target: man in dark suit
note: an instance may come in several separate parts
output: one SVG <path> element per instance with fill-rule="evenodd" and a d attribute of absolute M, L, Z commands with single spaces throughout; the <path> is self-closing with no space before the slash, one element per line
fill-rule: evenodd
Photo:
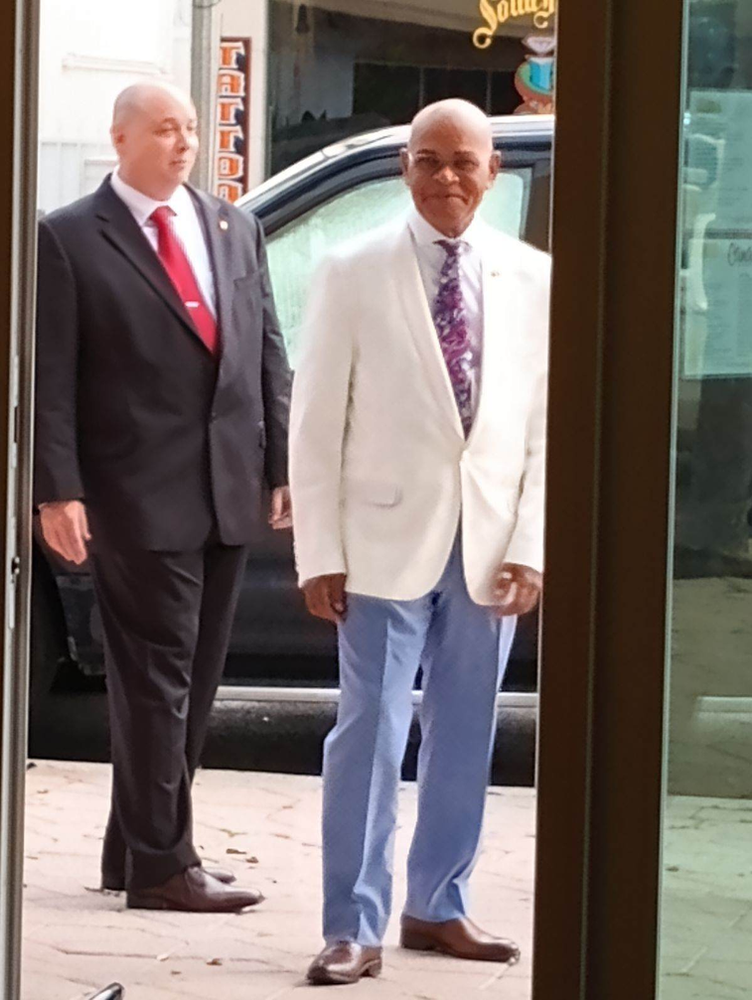
<path fill-rule="evenodd" d="M 102 858 L 103 886 L 126 889 L 130 907 L 227 912 L 258 903 L 261 894 L 232 887 L 229 873 L 203 869 L 192 841 L 191 784 L 203 745 L 209 713 L 223 669 L 234 611 L 264 480 L 272 492 L 270 522 L 275 529 L 291 525 L 286 459 L 290 374 L 275 312 L 260 224 L 250 216 L 185 184 L 197 152 L 196 111 L 188 97 L 170 85 L 140 84 L 126 89 L 116 101 L 111 134 L 120 164 L 95 193 L 49 215 L 40 224 L 35 496 L 45 541 L 64 558 L 78 564 L 89 558 L 104 626 L 113 765 L 112 805 Z"/>

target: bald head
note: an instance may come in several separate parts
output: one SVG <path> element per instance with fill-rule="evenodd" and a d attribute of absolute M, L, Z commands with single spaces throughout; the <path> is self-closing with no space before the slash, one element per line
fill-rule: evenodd
<path fill-rule="evenodd" d="M 493 141 L 490 123 L 484 112 L 473 103 L 460 99 L 446 99 L 429 105 L 418 112 L 412 122 L 408 146 L 412 149 L 419 145 L 423 135 L 436 129 L 462 131 L 466 136 L 471 136 L 481 144 L 485 144 L 490 154 L 493 148 Z"/>
<path fill-rule="evenodd" d="M 496 178 L 500 163 L 499 154 L 494 151 L 492 131 L 487 116 L 475 104 L 459 99 L 451 99 L 434 103 L 421 110 L 413 120 L 407 147 L 402 153 L 403 174 L 412 194 L 417 211 L 440 233 L 451 238 L 460 236 L 470 224 L 483 197 Z"/>
<path fill-rule="evenodd" d="M 174 85 L 160 81 L 150 81 L 131 85 L 121 92 L 115 101 L 111 131 L 112 141 L 119 159 L 119 174 L 124 181 L 155 200 L 167 202 L 180 184 L 186 181 L 194 164 L 198 147 L 196 111 L 190 96 Z"/>
<path fill-rule="evenodd" d="M 131 85 L 125 88 L 116 98 L 113 109 L 113 128 L 122 127 L 135 117 L 146 114 L 150 114 L 156 106 L 177 102 L 187 108 L 192 109 L 195 116 L 195 110 L 190 96 L 179 88 L 169 83 L 160 81 L 149 81 Z"/>

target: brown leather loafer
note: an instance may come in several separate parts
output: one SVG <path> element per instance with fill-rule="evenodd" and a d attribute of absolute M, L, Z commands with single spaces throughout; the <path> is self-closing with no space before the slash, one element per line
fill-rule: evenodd
<path fill-rule="evenodd" d="M 126 907 L 133 908 L 159 910 L 174 910 L 196 912 L 239 912 L 264 900 L 262 894 L 255 890 L 230 887 L 210 876 L 198 864 L 184 870 L 159 885 L 145 889 L 129 890 L 126 897 Z"/>
<path fill-rule="evenodd" d="M 382 970 L 382 949 L 378 947 L 365 947 L 352 942 L 343 941 L 327 945 L 314 960 L 308 969 L 307 978 L 312 985 L 340 985 L 356 983 L 360 978 L 367 976 L 376 977 Z"/>
<path fill-rule="evenodd" d="M 443 922 L 428 922 L 404 915 L 401 922 L 401 946 L 407 949 L 423 951 L 432 951 L 467 960 L 486 961 L 514 964 L 519 961 L 520 951 L 517 945 L 511 940 L 494 937 L 484 932 L 466 917 Z"/>
<path fill-rule="evenodd" d="M 125 875 L 121 873 L 117 874 L 113 873 L 102 872 L 101 889 L 112 891 L 125 891 Z M 232 884 L 236 881 L 236 877 L 230 870 L 219 867 L 202 865 L 203 871 L 208 875 L 220 882 L 228 885 Z"/>

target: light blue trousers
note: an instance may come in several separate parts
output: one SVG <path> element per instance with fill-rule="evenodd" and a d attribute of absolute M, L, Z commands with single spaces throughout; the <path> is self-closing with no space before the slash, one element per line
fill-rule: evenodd
<path fill-rule="evenodd" d="M 323 827 L 324 894 L 323 932 L 326 942 L 346 940 L 369 946 L 380 945 L 391 913 L 393 852 L 400 773 L 412 717 L 412 689 L 418 666 L 423 668 L 423 701 L 420 716 L 422 735 L 418 769 L 418 817 L 408 861 L 408 891 L 405 913 L 427 921 L 444 921 L 466 915 L 467 885 L 478 851 L 496 722 L 496 698 L 515 632 L 515 618 L 501 619 L 473 602 L 466 591 L 459 538 L 438 585 L 424 597 L 410 601 L 391 601 L 349 593 L 347 618 L 339 629 L 340 679 L 341 695 L 336 725 L 325 741 Z"/>

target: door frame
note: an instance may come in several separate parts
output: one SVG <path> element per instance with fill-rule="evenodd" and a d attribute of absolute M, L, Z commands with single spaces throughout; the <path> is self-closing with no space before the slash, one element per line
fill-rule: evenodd
<path fill-rule="evenodd" d="M 9 1000 L 19 997 L 21 956 L 25 772 L 26 768 L 32 501 L 31 478 L 34 337 L 33 332 L 36 279 L 36 195 L 37 189 L 39 0 L 8 0 L 0 6 L 0 177 L 0 257 L 5 263 L 0 272 L 0 398 L 6 401 L 0 408 L 0 469 L 4 469 L 5 489 L 0 490 L 0 534 L 4 570 L 0 579 L 0 599 L 3 608 L 2 699 L 0 718 L 0 969 L 0 994 Z"/>
<path fill-rule="evenodd" d="M 557 136 L 554 155 L 552 331 L 548 449 L 547 553 L 540 694 L 534 1000 L 651 1000 L 656 996 L 663 789 L 673 463 L 677 233 L 686 0 L 603 0 L 597 5 L 569 0 L 561 5 L 558 28 Z"/>

